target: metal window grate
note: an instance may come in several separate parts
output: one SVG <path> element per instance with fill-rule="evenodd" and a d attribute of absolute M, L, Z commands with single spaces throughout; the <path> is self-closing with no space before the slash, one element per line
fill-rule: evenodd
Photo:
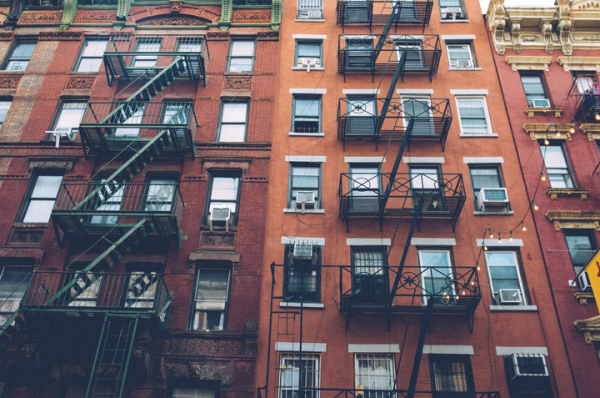
<path fill-rule="evenodd" d="M 396 396 L 387 392 L 388 391 L 394 390 L 394 360 L 393 355 L 383 355 L 357 354 L 355 366 L 356 378 L 356 390 L 364 390 L 363 394 L 364 398 L 390 398 Z"/>
<path fill-rule="evenodd" d="M 279 398 L 319 398 L 319 393 L 318 389 L 320 386 L 320 354 L 303 354 L 300 359 L 300 354 L 282 353 L 281 356 L 280 368 L 278 369 L 279 377 L 279 384 L 278 388 L 279 392 Z M 307 389 L 300 393 L 300 388 Z"/>

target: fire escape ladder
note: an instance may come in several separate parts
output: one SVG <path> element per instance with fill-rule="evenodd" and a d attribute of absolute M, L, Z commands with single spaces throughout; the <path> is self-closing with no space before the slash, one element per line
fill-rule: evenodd
<path fill-rule="evenodd" d="M 134 225 L 116 241 L 113 243 L 108 238 L 110 232 L 99 239 L 106 241 L 112 244 L 84 269 L 79 272 L 61 289 L 48 301 L 46 305 L 51 305 L 56 302 L 61 300 L 65 294 L 69 294 L 70 300 L 75 299 L 83 293 L 101 277 L 104 272 L 111 268 L 126 254 L 139 244 L 146 237 L 157 228 L 156 223 L 151 222 L 150 218 L 144 218 Z"/>
<path fill-rule="evenodd" d="M 131 357 L 134 339 L 137 329 L 139 318 L 127 318 L 107 315 L 105 318 L 96 353 L 86 394 L 86 398 L 121 398 L 123 393 L 130 359 Z"/>

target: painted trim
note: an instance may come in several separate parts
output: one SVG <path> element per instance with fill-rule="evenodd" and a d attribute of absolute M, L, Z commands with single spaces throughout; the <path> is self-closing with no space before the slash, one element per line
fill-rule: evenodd
<path fill-rule="evenodd" d="M 436 246 L 456 246 L 456 240 L 453 238 L 411 238 L 411 245 Z"/>
<path fill-rule="evenodd" d="M 302 308 L 311 309 L 322 309 L 324 308 L 324 304 L 322 303 L 304 303 Z M 301 307 L 301 303 L 285 302 L 280 302 L 279 306 L 282 307 L 297 307 L 297 308 Z"/>
<path fill-rule="evenodd" d="M 534 312 L 538 311 L 537 305 L 490 305 L 489 307 L 491 312 Z"/>
<path fill-rule="evenodd" d="M 346 238 L 346 246 L 391 246 L 391 238 Z"/>
<path fill-rule="evenodd" d="M 304 212 L 306 214 L 325 214 L 325 209 L 305 209 Z M 284 214 L 285 213 L 302 213 L 302 210 L 300 209 L 290 209 L 287 208 L 283 209 Z"/>
<path fill-rule="evenodd" d="M 293 33 L 292 38 L 297 39 L 305 39 L 322 40 L 327 40 L 327 35 L 304 34 L 294 34 Z"/>
<path fill-rule="evenodd" d="M 440 164 L 444 164 L 445 162 L 445 158 L 441 157 L 403 157 L 403 162 L 406 163 L 423 163 Z"/>
<path fill-rule="evenodd" d="M 284 244 L 292 244 L 296 241 L 304 242 L 308 242 L 312 244 L 320 246 L 324 246 L 325 244 L 325 238 L 302 237 L 285 237 L 285 236 L 281 238 L 281 243 Z"/>
<path fill-rule="evenodd" d="M 496 346 L 496 354 L 499 356 L 505 356 L 515 354 L 527 354 L 548 355 L 548 351 L 546 347 L 508 347 Z"/>
<path fill-rule="evenodd" d="M 398 94 L 402 94 L 429 95 L 434 93 L 434 89 L 396 89 L 396 93 Z"/>
<path fill-rule="evenodd" d="M 342 90 L 343 94 L 380 94 L 380 89 L 344 89 Z"/>
<path fill-rule="evenodd" d="M 386 162 L 385 157 L 358 157 L 346 156 L 348 157 L 344 157 L 344 162 L 347 163 L 384 163 Z"/>
<path fill-rule="evenodd" d="M 439 37 L 443 40 L 472 40 L 476 39 L 476 36 L 474 35 L 442 35 Z"/>
<path fill-rule="evenodd" d="M 327 93 L 327 89 L 322 89 L 316 88 L 312 89 L 308 88 L 290 88 L 288 93 L 295 94 L 325 94 Z"/>
<path fill-rule="evenodd" d="M 488 90 L 486 89 L 453 89 L 455 90 L 450 90 L 451 95 L 488 95 Z"/>
<path fill-rule="evenodd" d="M 504 163 L 504 161 L 503 157 L 463 157 L 463 162 L 467 164 L 478 163 L 484 163 L 495 164 Z"/>
<path fill-rule="evenodd" d="M 275 347 L 275 351 L 289 352 L 293 352 L 300 351 L 300 343 L 296 342 L 295 343 L 289 342 L 276 342 Z M 326 352 L 326 343 L 314 343 L 302 342 L 302 352 Z"/>
<path fill-rule="evenodd" d="M 405 39 L 407 35 L 400 35 L 392 34 L 388 36 L 392 39 Z M 423 35 L 409 35 L 411 39 L 420 39 L 422 40 L 426 37 Z"/>
<path fill-rule="evenodd" d="M 398 344 L 348 344 L 348 352 L 351 353 L 396 353 L 400 352 Z"/>
<path fill-rule="evenodd" d="M 326 156 L 286 156 L 284 161 L 291 162 L 315 162 L 324 163 L 328 160 Z"/>
<path fill-rule="evenodd" d="M 506 247 L 508 248 L 518 246 L 524 246 L 522 239 L 513 239 L 512 243 L 509 240 L 509 235 L 507 234 L 503 241 L 503 243 L 499 243 L 498 239 L 494 238 L 490 239 L 485 239 L 485 246 L 492 247 Z M 481 247 L 484 239 L 476 239 L 478 247 Z"/>
<path fill-rule="evenodd" d="M 423 345 L 423 354 L 445 354 L 468 355 L 474 355 L 474 350 L 473 346 L 469 345 Z"/>

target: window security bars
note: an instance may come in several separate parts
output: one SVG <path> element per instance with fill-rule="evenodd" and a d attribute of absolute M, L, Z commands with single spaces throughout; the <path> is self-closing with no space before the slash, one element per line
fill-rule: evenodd
<path fill-rule="evenodd" d="M 300 355 L 291 353 L 281 353 L 281 359 L 280 366 L 277 370 L 279 375 L 278 380 L 279 382 L 277 388 L 279 398 L 318 398 L 319 394 L 318 387 L 320 387 L 320 354 L 309 354 L 303 353 L 300 361 Z"/>
<path fill-rule="evenodd" d="M 297 9 L 297 19 L 323 19 L 323 0 L 298 0 Z"/>

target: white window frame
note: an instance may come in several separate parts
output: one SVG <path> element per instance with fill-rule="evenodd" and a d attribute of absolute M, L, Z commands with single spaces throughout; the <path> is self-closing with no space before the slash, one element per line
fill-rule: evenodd
<path fill-rule="evenodd" d="M 450 42 L 450 43 L 446 42 L 446 51 L 449 64 L 450 69 L 451 68 L 468 69 L 472 69 L 476 67 L 473 52 L 472 43 L 454 43 Z M 456 65 L 452 65 L 452 59 L 450 56 L 449 46 L 466 46 L 468 50 L 469 54 L 469 58 L 472 66 L 468 67 L 460 66 Z"/>
<path fill-rule="evenodd" d="M 449 249 L 418 249 L 418 254 L 419 266 L 421 273 L 421 278 L 422 286 L 425 287 L 426 278 L 440 278 L 439 274 L 431 276 L 431 270 L 427 271 L 423 269 L 425 265 L 422 258 L 422 253 L 444 253 L 446 254 L 449 272 L 448 276 L 452 278 L 454 277 L 454 272 L 451 253 Z M 426 305 L 429 299 L 428 295 L 423 295 L 422 300 L 422 305 Z M 456 296 L 456 293 L 454 284 L 451 284 L 450 288 L 452 292 L 451 297 Z"/>
<path fill-rule="evenodd" d="M 299 368 L 295 368 L 292 364 L 291 368 L 285 368 L 285 361 L 291 361 L 293 363 L 300 360 L 300 354 L 297 352 L 281 352 L 280 356 L 278 382 L 278 394 L 279 398 L 289 398 L 289 392 L 292 392 L 291 396 L 296 396 L 297 392 L 299 389 L 300 379 Z M 305 363 L 309 361 L 313 361 L 315 370 L 312 376 L 313 388 L 320 388 L 321 384 L 321 355 L 318 353 L 307 353 L 303 352 L 301 358 Z M 310 390 L 305 393 L 304 398 L 319 398 L 320 394 L 320 390 Z M 288 385 L 288 372 L 291 370 L 291 385 Z M 305 372 L 305 381 L 304 386 L 306 389 L 307 385 L 306 380 L 308 380 L 306 372 L 306 368 L 304 368 Z"/>
<path fill-rule="evenodd" d="M 528 304 L 523 283 L 523 279 L 520 268 L 519 260 L 517 255 L 516 250 L 504 250 L 500 251 L 495 250 L 493 251 L 488 251 L 484 252 L 485 259 L 487 272 L 490 285 L 490 291 L 492 295 L 495 305 L 501 306 L 494 288 L 494 282 L 491 274 L 490 265 L 488 259 L 488 254 L 507 253 L 512 253 L 514 258 L 517 274 L 522 301 L 519 305 L 523 306 Z"/>
<path fill-rule="evenodd" d="M 400 56 L 402 51 L 406 51 L 408 56 L 408 52 L 411 49 L 417 49 L 419 58 L 419 65 L 410 65 L 408 59 L 407 59 L 403 70 L 417 70 L 426 69 L 427 67 L 424 56 L 424 51 L 423 40 L 415 38 L 415 39 L 407 40 L 414 43 L 407 43 L 407 41 L 401 41 L 394 41 L 394 50 L 396 59 L 396 63 L 400 61 Z"/>
<path fill-rule="evenodd" d="M 74 69 L 74 72 L 83 73 L 98 73 L 101 68 L 103 59 L 103 55 L 106 51 L 109 41 L 108 37 L 104 38 L 103 37 L 95 39 L 85 39 L 82 44 Z M 86 49 L 89 43 L 99 43 L 101 42 L 105 42 L 104 51 L 102 51 L 102 54 L 98 55 L 95 53 L 92 55 L 85 55 Z M 93 59 L 100 60 L 100 63 L 97 64 L 97 70 L 90 70 L 80 70 L 82 61 L 88 59 Z"/>
<path fill-rule="evenodd" d="M 378 392 L 371 394 L 367 393 L 368 389 L 363 385 L 358 382 L 363 375 L 359 373 L 359 360 L 387 360 L 389 365 L 390 373 L 386 376 L 389 381 L 389 390 L 394 390 L 398 388 L 394 385 L 395 371 L 395 358 L 394 354 L 379 354 L 357 353 L 354 356 L 354 365 L 355 387 L 357 391 L 363 391 L 363 397 L 368 398 L 383 398 L 384 393 Z M 384 394 L 388 398 L 393 398 L 395 395 Z M 385 388 L 381 388 L 381 390 L 385 390 Z"/>
<path fill-rule="evenodd" d="M 404 108 L 405 101 L 414 100 L 421 101 L 425 102 L 426 101 L 429 107 L 429 124 L 431 128 L 431 134 L 416 134 L 422 136 L 432 136 L 432 137 L 436 135 L 434 119 L 433 118 L 433 113 L 431 107 L 431 95 L 413 95 L 407 94 L 409 95 L 401 95 L 402 112 L 406 115 Z M 410 119 L 404 117 L 402 121 L 405 128 L 407 127 Z M 414 129 L 411 134 L 411 136 L 414 132 Z"/>
<path fill-rule="evenodd" d="M 492 135 L 493 133 L 491 121 L 487 104 L 486 95 L 455 95 L 455 101 L 461 133 L 462 134 L 479 136 Z M 485 115 L 487 126 L 486 132 L 479 132 L 465 131 L 463 127 L 460 112 L 459 100 L 478 100 L 482 101 L 482 103 Z"/>

